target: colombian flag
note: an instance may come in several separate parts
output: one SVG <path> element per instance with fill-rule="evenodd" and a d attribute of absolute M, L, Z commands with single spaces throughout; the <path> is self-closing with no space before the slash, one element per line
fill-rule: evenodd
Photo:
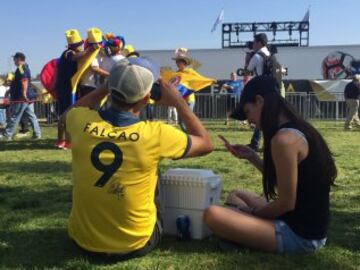
<path fill-rule="evenodd" d="M 76 93 L 77 87 L 79 83 L 81 78 L 84 73 L 90 66 L 92 62 L 98 54 L 100 50 L 100 47 L 95 50 L 88 56 L 87 57 L 83 57 L 78 63 L 78 66 L 77 71 L 73 76 L 71 80 L 72 90 L 72 104 L 74 104 L 76 100 Z"/>
<path fill-rule="evenodd" d="M 188 68 L 183 71 L 175 72 L 171 70 L 161 70 L 161 78 L 168 82 L 177 78 L 179 78 L 179 83 L 176 88 L 179 90 L 183 97 L 190 95 L 191 93 L 199 91 L 217 82 L 216 80 L 211 78 L 205 77 L 201 75 L 192 68 Z"/>

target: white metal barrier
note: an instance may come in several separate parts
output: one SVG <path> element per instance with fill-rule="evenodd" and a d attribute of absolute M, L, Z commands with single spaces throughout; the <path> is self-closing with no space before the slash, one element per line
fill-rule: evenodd
<path fill-rule="evenodd" d="M 346 116 L 346 106 L 343 93 L 333 93 L 322 96 L 321 94 L 297 92 L 292 93 L 287 93 L 286 98 L 305 119 L 312 120 L 344 120 Z M 235 107 L 237 100 L 228 94 L 210 93 L 197 93 L 194 111 L 197 116 L 202 120 L 225 119 L 227 114 L 232 111 Z M 56 103 L 43 104 L 39 102 L 35 102 L 35 112 L 40 119 L 45 119 L 49 124 L 57 119 L 57 107 Z M 160 106 L 154 106 L 154 119 L 167 119 L 167 108 Z"/>

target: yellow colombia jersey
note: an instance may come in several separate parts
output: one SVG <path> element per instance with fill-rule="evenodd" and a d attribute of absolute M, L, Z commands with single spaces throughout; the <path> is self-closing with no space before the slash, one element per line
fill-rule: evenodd
<path fill-rule="evenodd" d="M 69 223 L 69 236 L 76 241 L 78 245 L 89 251 L 116 253 L 125 253 L 139 249 L 145 246 L 153 231 L 156 221 L 156 207 L 154 201 L 154 195 L 157 182 L 157 170 L 159 161 L 163 158 L 180 159 L 186 152 L 192 143 L 186 134 L 175 128 L 160 122 L 154 122 L 140 121 L 131 114 L 126 112 L 109 113 L 109 111 L 100 112 L 84 108 L 72 108 L 67 115 L 67 130 L 71 136 L 72 148 L 73 200 Z"/>

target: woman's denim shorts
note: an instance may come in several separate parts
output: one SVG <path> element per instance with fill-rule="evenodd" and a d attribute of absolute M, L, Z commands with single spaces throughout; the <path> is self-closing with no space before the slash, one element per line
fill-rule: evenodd
<path fill-rule="evenodd" d="M 313 252 L 319 249 L 326 244 L 326 238 L 318 240 L 311 240 L 305 239 L 301 237 L 294 233 L 288 225 L 284 222 L 280 220 L 276 220 L 274 221 L 277 244 L 277 249 L 278 253 L 284 254 L 297 253 L 306 253 Z"/>

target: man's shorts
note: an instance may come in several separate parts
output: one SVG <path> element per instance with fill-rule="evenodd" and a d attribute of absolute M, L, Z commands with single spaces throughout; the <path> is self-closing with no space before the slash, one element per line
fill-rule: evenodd
<path fill-rule="evenodd" d="M 284 222 L 280 220 L 275 220 L 274 223 L 275 227 L 275 231 L 277 243 L 277 252 L 282 254 L 301 253 L 306 253 L 313 252 L 319 249 L 324 246 L 326 242 L 326 238 L 318 240 L 313 240 L 305 239 L 301 237 L 294 233 L 288 225 Z"/>

